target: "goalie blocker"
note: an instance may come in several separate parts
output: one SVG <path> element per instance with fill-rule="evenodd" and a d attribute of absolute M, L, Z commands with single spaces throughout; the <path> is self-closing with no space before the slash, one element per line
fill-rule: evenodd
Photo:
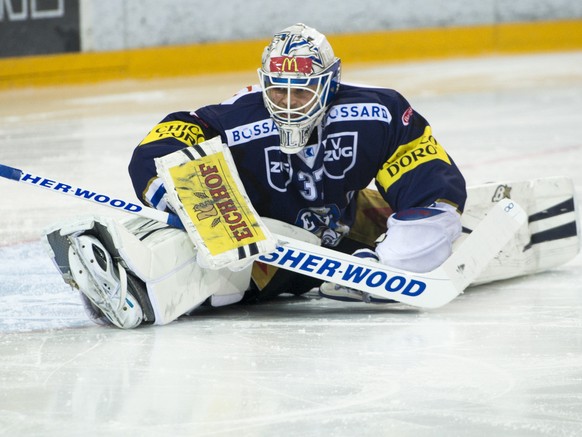
<path fill-rule="evenodd" d="M 178 215 L 192 241 L 198 249 L 197 255 L 199 264 L 205 268 L 218 269 L 228 266 L 232 268 L 248 265 L 261 254 L 269 253 L 276 249 L 276 241 L 253 207 L 239 177 L 228 147 L 222 143 L 220 137 L 216 137 L 203 143 L 203 147 L 195 145 L 155 159 L 158 176 L 163 180 L 167 195 L 167 203 Z"/>

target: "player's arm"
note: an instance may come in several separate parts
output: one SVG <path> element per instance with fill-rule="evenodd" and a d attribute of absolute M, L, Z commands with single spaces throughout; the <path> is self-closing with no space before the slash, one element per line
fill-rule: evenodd
<path fill-rule="evenodd" d="M 177 112 L 168 115 L 155 126 L 150 131 L 134 150 L 128 169 L 136 195 L 145 204 L 164 211 L 167 206 L 165 200 L 165 189 L 161 181 L 157 176 L 154 158 L 164 156 L 181 149 L 198 144 L 217 135 L 217 132 L 201 119 L 192 113 L 188 112 Z"/>
<path fill-rule="evenodd" d="M 397 119 L 394 136 L 397 146 L 392 149 L 376 176 L 376 184 L 379 191 L 395 212 L 388 220 L 388 228 L 384 240 L 377 245 L 376 252 L 382 263 L 407 270 L 419 272 L 429 271 L 439 266 L 452 253 L 452 243 L 462 232 L 460 216 L 466 200 L 466 192 L 465 181 L 457 166 L 433 135 L 431 127 L 424 118 L 407 107 Z"/>

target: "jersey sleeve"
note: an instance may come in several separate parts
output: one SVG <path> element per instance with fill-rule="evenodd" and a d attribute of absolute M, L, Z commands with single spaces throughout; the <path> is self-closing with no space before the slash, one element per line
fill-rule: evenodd
<path fill-rule="evenodd" d="M 157 176 L 154 158 L 160 157 L 181 149 L 198 144 L 217 135 L 216 131 L 195 114 L 187 112 L 175 112 L 167 116 L 156 125 L 150 131 L 134 150 L 128 169 L 136 195 L 146 205 L 162 210 L 167 209 L 164 198 L 165 190 L 161 181 Z"/>
<path fill-rule="evenodd" d="M 459 169 L 451 158 L 434 136 L 430 124 L 419 113 L 415 112 L 401 95 L 393 117 L 391 129 L 391 145 L 386 158 L 376 175 L 375 181 L 378 190 L 394 211 L 398 211 L 410 208 L 428 206 L 436 202 L 446 203 L 455 207 L 459 212 L 463 211 L 466 198 L 466 188 L 465 181 Z"/>

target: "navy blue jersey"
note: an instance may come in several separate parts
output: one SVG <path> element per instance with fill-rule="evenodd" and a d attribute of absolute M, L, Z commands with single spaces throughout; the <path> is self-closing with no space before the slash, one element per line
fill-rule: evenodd
<path fill-rule="evenodd" d="M 128 170 L 138 197 L 148 205 L 164 209 L 163 195 L 165 191 L 156 174 L 153 159 L 219 135 L 229 147 L 246 191 L 259 214 L 299 226 L 320 235 L 329 231 L 339 239 L 348 231 L 355 217 L 357 193 L 375 180 L 376 187 L 391 208 L 396 211 L 443 202 L 453 205 L 461 212 L 466 198 L 465 182 L 455 163 L 433 136 L 429 123 L 411 108 L 408 102 L 394 90 L 343 84 L 322 122 L 314 131 L 306 147 L 299 154 L 289 155 L 280 151 L 278 131 L 263 103 L 259 86 L 249 87 L 221 104 L 206 106 L 193 112 L 176 112 L 165 117 L 146 137 L 135 150 Z M 327 244 L 333 245 L 337 242 L 332 238 Z"/>

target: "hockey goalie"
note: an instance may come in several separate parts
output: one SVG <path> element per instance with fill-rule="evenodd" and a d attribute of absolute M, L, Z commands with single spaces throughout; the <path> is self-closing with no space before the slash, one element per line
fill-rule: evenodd
<path fill-rule="evenodd" d="M 340 83 L 340 62 L 324 35 L 304 24 L 295 24 L 275 34 L 263 52 L 258 85 L 247 87 L 228 100 L 189 112 L 170 113 L 151 129 L 135 149 L 128 167 L 135 191 L 144 205 L 177 214 L 184 228 L 177 229 L 151 219 L 138 217 L 121 221 L 94 216 L 57 225 L 45 232 L 51 255 L 66 282 L 79 290 L 89 316 L 96 322 L 128 328 L 151 324 L 164 325 L 202 305 L 222 306 L 240 302 L 263 302 L 284 293 L 299 295 L 316 288 L 324 298 L 369 303 L 389 303 L 394 300 L 321 278 L 331 264 L 316 267 L 319 257 L 302 260 L 306 274 L 260 262 L 259 257 L 277 250 L 279 234 L 403 272 L 429 273 L 443 265 L 494 204 L 504 198 L 517 199 L 531 217 L 475 282 L 489 281 L 538 271 L 570 260 L 579 250 L 573 190 L 566 179 L 508 184 L 489 184 L 467 193 L 464 178 L 451 157 L 433 135 L 431 125 L 395 90 Z M 390 292 L 401 286 L 399 279 L 384 286 Z M 542 262 L 539 254 L 542 246 L 546 255 Z M 366 188 L 374 181 L 376 189 Z"/>

